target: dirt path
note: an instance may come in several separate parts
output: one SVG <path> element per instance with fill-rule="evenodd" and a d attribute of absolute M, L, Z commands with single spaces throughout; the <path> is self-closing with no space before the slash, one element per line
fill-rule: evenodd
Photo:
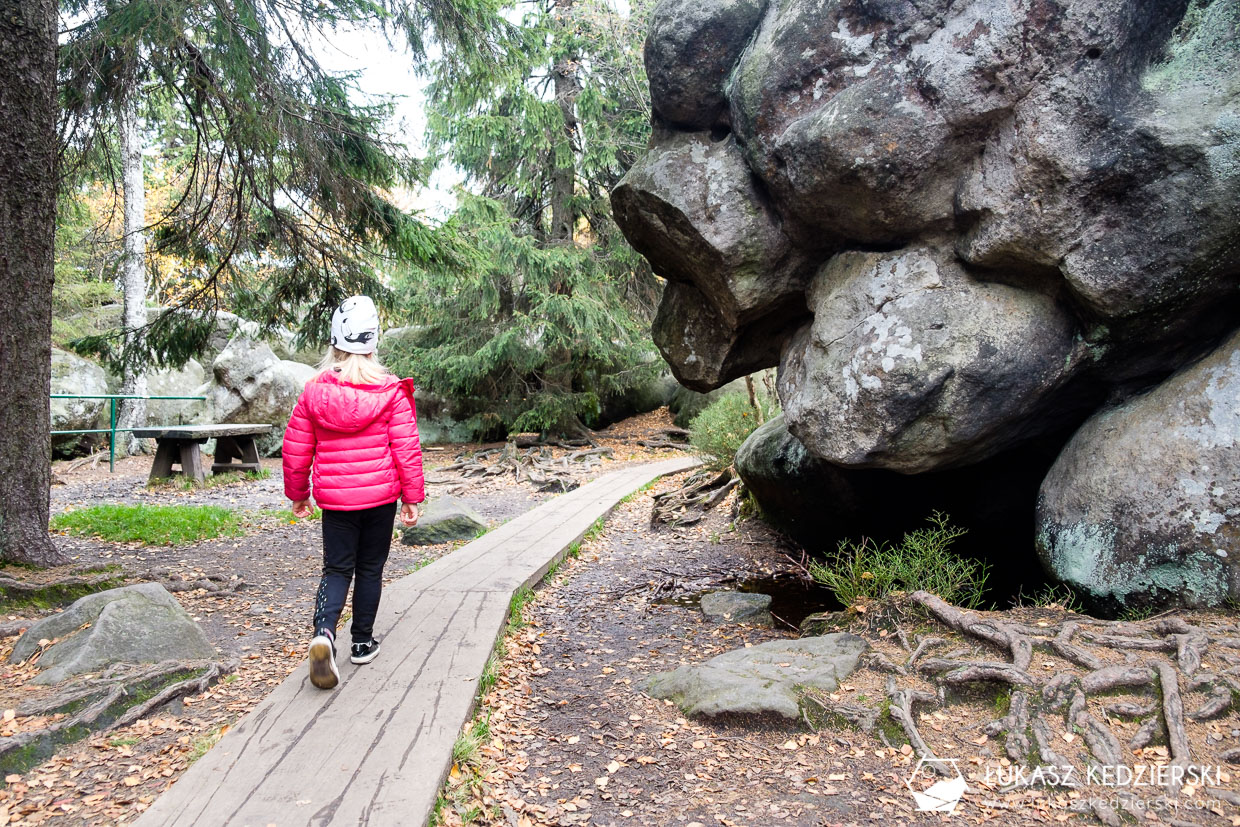
<path fill-rule="evenodd" d="M 1011 748 L 992 723 L 1008 714 L 1015 694 L 1002 683 L 943 694 L 925 673 L 885 668 L 908 660 L 921 640 L 926 654 L 996 661 L 987 646 L 936 623 L 916 607 L 879 607 L 839 614 L 838 626 L 868 639 L 872 655 L 822 704 L 833 710 L 871 709 L 876 715 L 890 707 L 888 680 L 928 696 L 914 708 L 913 720 L 936 755 L 955 759 L 969 785 L 953 816 L 919 812 L 906 782 L 917 767 L 917 754 L 891 718 L 866 733 L 835 714 L 814 717 L 818 730 L 783 720 L 737 722 L 688 719 L 669 701 L 654 700 L 641 690 L 649 674 L 706 660 L 717 653 L 796 633 L 708 622 L 694 606 L 651 602 L 670 591 L 669 580 L 691 591 L 735 586 L 720 575 L 747 572 L 762 577 L 795 569 L 796 552 L 756 520 L 734 524 L 726 507 L 689 529 L 653 531 L 648 527 L 652 499 L 647 495 L 619 509 L 581 555 L 538 591 L 524 612 L 527 625 L 510 636 L 494 690 L 485 698 L 479 717 L 486 737 L 476 756 L 448 783 L 453 802 L 445 810 L 446 823 L 644 825 L 833 825 L 977 823 L 1013 824 L 1100 823 L 1090 800 L 1130 794 L 1133 788 L 1116 790 L 1097 777 L 1093 786 L 1003 788 L 1015 779 Z M 1195 762 L 1213 768 L 1212 781 L 1164 798 L 1159 789 L 1135 788 L 1138 798 L 1162 800 L 1143 809 L 1124 803 L 1145 822 L 1185 825 L 1240 824 L 1240 787 L 1228 761 L 1240 760 L 1240 717 L 1230 704 L 1218 715 L 1187 724 Z M 1059 719 L 1050 731 L 1054 748 L 1084 774 L 1091 759 L 1083 733 Z M 1118 717 L 1117 703 L 1149 704 L 1148 692 L 1125 695 L 1122 690 L 1088 700 L 1088 710 L 1111 709 L 1109 720 L 1126 743 L 1139 726 Z M 1019 609 L 997 615 L 995 620 L 1055 630 L 1070 616 L 1061 607 Z M 1172 757 L 1158 738 L 1121 756 L 1130 766 L 1167 767 Z M 1042 678 L 1068 673 L 1069 663 L 1044 653 L 1039 642 L 1034 665 Z M 1216 630 L 1237 629 L 1235 616 L 1198 613 L 1184 617 Z M 1196 710 L 1212 690 L 1185 680 L 1183 709 Z M 1238 659 L 1223 648 L 1202 665 L 1220 672 Z M 1107 662 L 1132 663 L 1138 659 L 1121 651 Z M 929 782 L 913 779 L 914 787 L 923 791 Z"/>
<path fill-rule="evenodd" d="M 238 669 L 204 694 L 176 701 L 137 724 L 90 737 L 67 746 L 27 772 L 10 775 L 0 793 L 0 824 L 122 824 L 141 812 L 228 728 L 302 662 L 321 559 L 320 524 L 314 520 L 289 522 L 278 460 L 265 462 L 270 478 L 187 491 L 175 486 L 148 489 L 149 457 L 120 458 L 115 475 L 108 473 L 106 459 L 97 466 L 57 463 L 56 471 L 65 484 L 53 488 L 52 512 L 101 503 L 220 505 L 240 512 L 247 523 L 245 536 L 172 547 L 150 547 L 57 536 L 56 543 L 78 564 L 113 564 L 132 582 L 148 579 L 197 582 L 210 575 L 238 576 L 245 582 L 240 590 L 217 592 L 197 588 L 174 593 L 225 657 L 239 659 Z M 493 527 L 529 510 L 552 495 L 505 475 L 472 480 L 454 494 L 478 511 Z M 613 448 L 613 458 L 601 459 L 579 474 L 582 480 L 633 463 L 680 455 L 673 451 L 649 451 L 631 443 L 671 424 L 665 411 L 614 426 L 599 435 L 603 444 Z M 48 690 L 26 686 L 35 669 L 6 663 L 15 636 L 0 644 L 0 710 L 10 710 Z M 384 575 L 389 582 L 452 550 L 462 543 L 413 548 L 395 542 Z M 451 463 L 459 453 L 493 446 L 434 446 L 425 453 L 429 478 L 439 478 L 434 468 Z M 0 737 L 45 725 L 48 721 L 7 715 L 0 723 Z M 460 481 L 427 486 L 431 497 L 460 485 Z M 570 454 L 570 449 L 554 449 L 555 456 Z"/>

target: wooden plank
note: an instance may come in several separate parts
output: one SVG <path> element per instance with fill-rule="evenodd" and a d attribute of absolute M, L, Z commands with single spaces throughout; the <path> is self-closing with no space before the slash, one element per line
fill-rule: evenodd
<path fill-rule="evenodd" d="M 522 584 L 531 584 L 624 495 L 659 476 L 693 467 L 695 460 L 680 458 L 614 472 L 545 504 L 385 588 L 376 625 L 382 640 L 381 654 L 373 663 L 355 668 L 348 661 L 346 644 L 340 644 L 341 683 L 332 693 L 310 687 L 303 664 L 143 813 L 137 825 L 328 825 L 333 824 L 424 825 L 450 765 L 452 745 L 473 710 L 481 674 L 505 623 L 510 595 Z"/>
<path fill-rule="evenodd" d="M 149 480 L 154 481 L 168 478 L 172 476 L 172 468 L 174 463 L 179 461 L 179 453 L 178 446 L 174 443 L 166 441 L 158 441 Z"/>
<path fill-rule="evenodd" d="M 134 429 L 133 434 L 138 438 L 198 439 L 203 440 L 225 436 L 252 435 L 261 435 L 270 432 L 273 426 L 269 424 L 220 424 L 215 425 L 161 426 Z"/>
<path fill-rule="evenodd" d="M 201 484 L 205 479 L 205 475 L 200 444 L 198 441 L 178 441 L 182 473 Z"/>

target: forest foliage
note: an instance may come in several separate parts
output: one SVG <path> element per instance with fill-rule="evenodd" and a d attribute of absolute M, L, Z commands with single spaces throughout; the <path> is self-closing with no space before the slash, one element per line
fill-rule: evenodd
<path fill-rule="evenodd" d="M 641 55 L 649 0 L 621 13 L 605 0 L 565 0 L 506 6 L 494 0 L 335 0 L 331 2 L 256 0 L 66 0 L 62 5 L 62 166 L 66 175 L 60 213 L 57 302 L 59 339 L 113 363 L 178 364 L 197 353 L 214 327 L 212 313 L 223 308 L 267 326 L 291 326 L 311 346 L 324 340 L 331 309 L 350 293 L 369 292 L 402 335 L 385 349 L 392 366 L 451 403 L 452 411 L 488 434 L 517 429 L 569 431 L 594 421 L 604 398 L 651 379 L 660 369 L 647 331 L 661 287 L 644 260 L 630 249 L 611 219 L 608 193 L 640 153 L 649 134 L 649 106 Z M 146 149 L 149 301 L 194 312 L 156 315 L 139 354 L 123 352 L 118 331 L 92 326 L 89 308 L 110 299 L 120 250 L 118 154 L 114 129 L 117 106 L 140 94 Z M 342 26 L 376 26 L 408 47 L 410 58 L 429 78 L 427 156 L 415 157 L 393 131 L 391 102 L 368 96 L 355 75 L 327 71 L 311 49 Z M 397 206 L 441 163 L 455 167 L 467 178 L 454 214 L 438 223 Z"/>

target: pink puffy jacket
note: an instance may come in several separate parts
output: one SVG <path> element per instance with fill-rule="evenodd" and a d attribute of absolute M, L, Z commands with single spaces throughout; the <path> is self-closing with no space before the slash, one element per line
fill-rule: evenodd
<path fill-rule="evenodd" d="M 294 501 L 311 497 L 311 469 L 313 465 L 313 494 L 318 507 L 329 510 L 358 510 L 389 504 L 401 498 L 406 504 L 424 501 L 424 481 L 411 380 L 392 377 L 382 385 L 353 385 L 328 370 L 309 382 L 295 405 L 282 445 L 285 496 Z"/>

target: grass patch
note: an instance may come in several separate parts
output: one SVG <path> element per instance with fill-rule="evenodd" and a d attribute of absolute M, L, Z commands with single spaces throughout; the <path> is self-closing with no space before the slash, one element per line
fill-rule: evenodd
<path fill-rule="evenodd" d="M 626 495 L 619 500 L 619 504 L 623 505 L 632 501 L 642 494 L 652 489 L 656 484 L 658 480 L 652 480 Z"/>
<path fill-rule="evenodd" d="M 51 520 L 50 529 L 77 535 L 94 537 L 110 542 L 139 542 L 149 545 L 176 545 L 225 536 L 238 536 L 242 533 L 240 520 L 234 512 L 217 506 L 98 505 L 57 515 Z"/>
<path fill-rule="evenodd" d="M 305 520 L 316 520 L 321 519 L 322 513 L 321 509 L 312 506 L 311 514 L 305 518 L 299 518 L 294 515 L 290 509 L 259 509 L 248 513 L 255 515 L 257 519 L 270 519 L 282 524 L 292 525 Z"/>
<path fill-rule="evenodd" d="M 407 573 L 413 573 L 422 569 L 434 562 L 439 558 L 429 557 L 422 557 L 416 561 L 413 565 L 407 567 Z"/>
<path fill-rule="evenodd" d="M 1013 601 L 1013 607 L 1034 607 L 1046 609 L 1061 609 L 1065 611 L 1078 611 L 1081 607 L 1080 601 L 1076 592 L 1066 584 L 1048 584 L 1029 595 L 1025 594 L 1022 587 Z"/>
<path fill-rule="evenodd" d="M 194 739 L 187 760 L 191 765 L 204 756 L 220 739 L 227 730 L 226 727 L 221 726 L 213 730 L 207 734 Z"/>
<path fill-rule="evenodd" d="M 862 600 L 880 600 L 895 592 L 908 592 L 924 589 L 955 605 L 974 609 L 981 603 L 990 568 L 987 563 L 957 556 L 949 549 L 954 540 L 966 533 L 966 529 L 950 526 L 947 515 L 936 511 L 928 520 L 931 526 L 905 534 L 899 545 L 877 544 L 865 537 L 859 542 L 847 540 L 841 542 L 834 557 L 826 563 L 811 562 L 809 568 L 813 578 L 831 590 L 844 606 L 851 606 Z"/>
<path fill-rule="evenodd" d="M 733 462 L 737 451 L 750 434 L 758 427 L 758 413 L 750 403 L 747 395 L 742 393 L 728 393 L 706 407 L 689 423 L 690 443 L 696 453 L 708 468 L 719 471 L 730 466 Z M 778 413 L 776 403 L 763 388 L 755 393 L 757 405 L 762 409 L 762 418 L 765 422 Z"/>
<path fill-rule="evenodd" d="M 583 541 L 591 541 L 601 536 L 604 530 L 605 526 L 606 517 L 600 517 L 589 527 L 583 536 Z"/>

